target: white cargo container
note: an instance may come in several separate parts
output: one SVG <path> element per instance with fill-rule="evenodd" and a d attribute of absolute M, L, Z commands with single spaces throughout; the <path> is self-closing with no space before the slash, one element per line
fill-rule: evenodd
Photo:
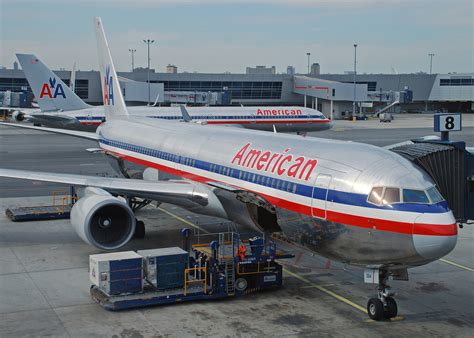
<path fill-rule="evenodd" d="M 132 251 L 126 252 L 122 252 L 90 255 L 89 277 L 91 282 L 109 295 L 111 295 L 142 292 L 143 288 L 143 257 Z"/>

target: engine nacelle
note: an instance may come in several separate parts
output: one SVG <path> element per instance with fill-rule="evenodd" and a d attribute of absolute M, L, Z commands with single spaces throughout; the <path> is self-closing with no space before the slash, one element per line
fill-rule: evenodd
<path fill-rule="evenodd" d="M 19 111 L 15 110 L 17 111 L 12 112 L 11 117 L 12 115 L 12 119 L 18 122 L 21 122 L 25 120 L 25 114 L 23 112 Z"/>
<path fill-rule="evenodd" d="M 104 193 L 96 194 L 87 194 L 78 200 L 72 208 L 70 216 L 71 223 L 79 237 L 87 243 L 103 250 L 113 250 L 121 247 L 130 241 L 135 231 L 136 223 L 135 217 L 131 209 L 124 201 L 109 194 L 101 189 L 97 189 Z"/>

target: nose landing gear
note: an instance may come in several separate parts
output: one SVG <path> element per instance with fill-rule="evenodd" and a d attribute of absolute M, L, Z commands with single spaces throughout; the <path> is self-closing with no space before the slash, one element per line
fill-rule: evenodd
<path fill-rule="evenodd" d="M 371 277 L 374 282 L 378 281 L 378 297 L 370 298 L 367 305 L 367 311 L 370 318 L 377 321 L 393 318 L 397 316 L 398 310 L 397 304 L 393 296 L 396 294 L 390 291 L 390 287 L 387 283 L 390 274 L 387 270 L 371 269 L 373 274 L 378 274 L 377 278 L 376 276 Z M 366 282 L 368 273 L 366 269 Z"/>

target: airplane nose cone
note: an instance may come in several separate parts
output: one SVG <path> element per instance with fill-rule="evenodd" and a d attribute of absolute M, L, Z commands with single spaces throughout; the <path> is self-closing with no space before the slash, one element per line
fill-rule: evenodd
<path fill-rule="evenodd" d="M 423 258 L 427 260 L 436 260 L 443 257 L 453 250 L 456 244 L 457 240 L 457 235 L 445 236 L 419 235 L 413 235 L 413 240 L 415 248 L 418 254 Z"/>
<path fill-rule="evenodd" d="M 421 257 L 427 260 L 436 260 L 446 255 L 454 249 L 457 241 L 457 226 L 451 212 L 448 214 L 444 214 L 442 220 L 444 224 L 433 224 L 432 216 L 425 214 L 417 219 L 414 225 L 413 240 L 416 251 Z"/>

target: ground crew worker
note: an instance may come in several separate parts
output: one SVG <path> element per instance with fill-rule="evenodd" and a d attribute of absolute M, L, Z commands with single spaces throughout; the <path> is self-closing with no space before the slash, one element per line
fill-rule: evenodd
<path fill-rule="evenodd" d="M 245 246 L 246 245 L 240 244 L 238 248 L 237 254 L 242 262 L 245 258 L 246 252 L 247 250 Z"/>

